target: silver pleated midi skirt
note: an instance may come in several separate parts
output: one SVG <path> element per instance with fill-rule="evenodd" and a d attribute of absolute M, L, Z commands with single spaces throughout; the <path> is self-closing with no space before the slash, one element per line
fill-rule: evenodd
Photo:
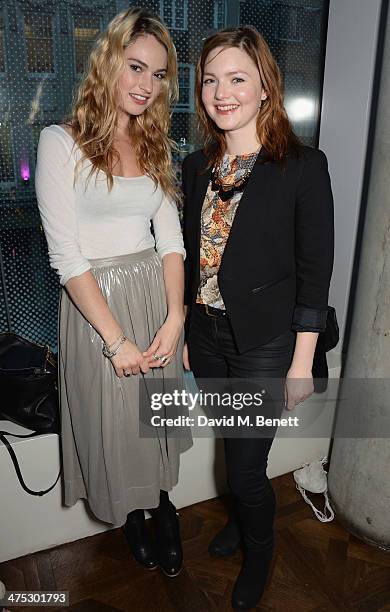
<path fill-rule="evenodd" d="M 179 438 L 168 437 L 162 440 L 160 430 L 155 437 L 143 438 L 139 436 L 139 386 L 142 375 L 118 378 L 111 363 L 102 353 L 102 339 L 71 301 L 66 290 L 62 288 L 60 301 L 59 340 L 59 370 L 60 384 L 61 438 L 64 472 L 65 505 L 71 506 L 81 498 L 87 499 L 91 510 L 98 519 L 119 526 L 125 523 L 127 514 L 137 508 L 153 508 L 158 506 L 160 489 L 169 490 L 178 482 L 180 454 L 193 445 L 190 432 Z M 153 248 L 141 252 L 112 258 L 90 260 L 92 271 L 112 313 L 123 329 L 126 336 L 143 351 L 148 348 L 155 334 L 166 318 L 167 310 L 161 259 Z M 145 377 L 183 379 L 182 355 L 183 339 L 182 335 L 176 355 L 165 368 L 153 368 Z"/>

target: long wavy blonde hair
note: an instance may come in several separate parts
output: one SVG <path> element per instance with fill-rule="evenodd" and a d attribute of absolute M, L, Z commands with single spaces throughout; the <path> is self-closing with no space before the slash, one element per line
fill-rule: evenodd
<path fill-rule="evenodd" d="M 76 175 L 83 161 L 89 160 L 92 165 L 88 178 L 102 170 L 107 176 L 108 189 L 112 190 L 113 182 L 112 168 L 114 161 L 120 158 L 113 144 L 118 115 L 118 80 L 125 67 L 124 49 L 137 38 L 142 35 L 151 34 L 165 47 L 168 56 L 166 77 L 162 82 L 161 92 L 151 106 L 138 116 L 129 116 L 129 130 L 139 166 L 143 173 L 149 175 L 162 190 L 176 202 L 178 198 L 174 175 L 171 164 L 171 152 L 173 144 L 168 135 L 171 117 L 171 109 L 178 97 L 177 66 L 176 52 L 168 30 L 157 16 L 141 8 L 132 7 L 117 14 L 97 40 L 90 55 L 86 72 L 78 88 L 72 110 L 66 122 L 71 125 L 75 141 L 83 154 L 76 167 Z"/>
<path fill-rule="evenodd" d="M 202 87 L 205 64 L 209 53 L 219 47 L 227 48 L 236 47 L 246 52 L 258 68 L 262 85 L 267 94 L 267 98 L 262 102 L 257 118 L 256 127 L 258 139 L 268 153 L 268 159 L 279 161 L 283 160 L 290 148 L 299 149 L 300 142 L 294 133 L 283 103 L 283 91 L 281 74 L 277 64 L 265 40 L 253 26 L 246 26 L 235 28 L 227 28 L 212 35 L 205 40 L 200 57 L 197 64 L 196 74 L 195 97 L 200 129 L 203 133 L 205 142 L 205 152 L 209 160 L 209 167 L 220 161 L 226 149 L 226 142 L 224 132 L 220 130 L 206 112 L 202 99 Z"/>

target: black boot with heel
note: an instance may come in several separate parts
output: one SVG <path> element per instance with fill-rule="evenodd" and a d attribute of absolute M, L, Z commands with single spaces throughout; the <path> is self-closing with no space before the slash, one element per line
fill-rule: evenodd
<path fill-rule="evenodd" d="M 240 527 L 242 533 L 244 557 L 242 567 L 234 587 L 232 597 L 232 608 L 239 610 L 249 610 L 255 607 L 260 600 L 265 588 L 271 566 L 274 548 L 273 520 L 274 516 L 275 501 L 274 492 L 270 490 L 269 494 L 260 505 L 251 506 L 238 501 L 237 510 Z"/>
<path fill-rule="evenodd" d="M 155 523 L 157 539 L 158 557 L 160 567 L 164 574 L 170 577 L 174 577 L 178 575 L 182 569 L 183 559 L 183 555 L 178 516 L 175 507 L 169 499 L 167 491 L 160 491 L 160 505 L 153 513 Z"/>
<path fill-rule="evenodd" d="M 122 528 L 127 540 L 130 549 L 133 556 L 136 560 L 138 562 L 147 569 L 152 570 L 156 569 L 158 566 L 158 555 L 153 541 L 147 528 L 143 509 L 138 509 L 129 513 L 125 524 Z"/>
<path fill-rule="evenodd" d="M 241 538 L 239 528 L 235 517 L 233 513 L 230 513 L 228 521 L 226 524 L 216 535 L 211 541 L 208 548 L 209 553 L 214 556 L 222 557 L 232 555 L 238 548 L 241 542 Z"/>

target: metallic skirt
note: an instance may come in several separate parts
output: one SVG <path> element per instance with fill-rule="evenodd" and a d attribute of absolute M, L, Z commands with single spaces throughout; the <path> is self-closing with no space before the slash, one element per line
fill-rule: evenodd
<path fill-rule="evenodd" d="M 72 506 L 79 498 L 87 499 L 92 512 L 99 519 L 117 526 L 124 524 L 128 513 L 137 508 L 158 507 L 160 490 L 170 490 L 178 481 L 180 454 L 192 446 L 191 434 L 181 438 L 161 438 L 161 431 L 154 437 L 144 438 L 139 436 L 139 386 L 145 377 L 183 379 L 182 354 L 183 334 L 174 359 L 164 368 L 154 368 L 147 374 L 118 378 L 111 363 L 102 353 L 102 339 L 71 301 L 66 290 L 62 289 L 60 301 L 59 351 L 60 399 L 62 429 L 61 437 L 64 471 L 65 505 Z M 117 257 L 91 260 L 92 272 L 113 314 L 127 337 L 143 351 L 149 347 L 155 334 L 166 318 L 167 310 L 161 258 L 152 248 L 141 252 Z"/>

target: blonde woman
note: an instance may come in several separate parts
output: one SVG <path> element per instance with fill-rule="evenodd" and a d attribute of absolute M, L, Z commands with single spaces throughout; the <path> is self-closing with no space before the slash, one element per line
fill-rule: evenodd
<path fill-rule="evenodd" d="M 149 570 L 159 566 L 169 576 L 178 575 L 182 565 L 182 553 L 177 515 L 167 493 L 177 483 L 180 453 L 192 445 L 190 438 L 168 439 L 158 434 L 151 439 L 138 436 L 139 385 L 146 378 L 181 377 L 182 369 L 179 357 L 183 341 L 183 259 L 185 255 L 177 212 L 175 184 L 171 166 L 169 137 L 170 106 L 177 96 L 177 63 L 175 50 L 167 30 L 157 16 L 138 8 L 132 8 L 117 15 L 96 43 L 67 123 L 45 127 L 40 136 L 36 174 L 37 198 L 48 245 L 51 266 L 58 270 L 61 286 L 59 341 L 60 393 L 64 470 L 65 504 L 71 506 L 84 497 L 97 518 L 117 526 L 123 525 L 133 556 Z M 145 508 L 156 508 L 157 548 L 145 527 L 144 512 Z"/>

